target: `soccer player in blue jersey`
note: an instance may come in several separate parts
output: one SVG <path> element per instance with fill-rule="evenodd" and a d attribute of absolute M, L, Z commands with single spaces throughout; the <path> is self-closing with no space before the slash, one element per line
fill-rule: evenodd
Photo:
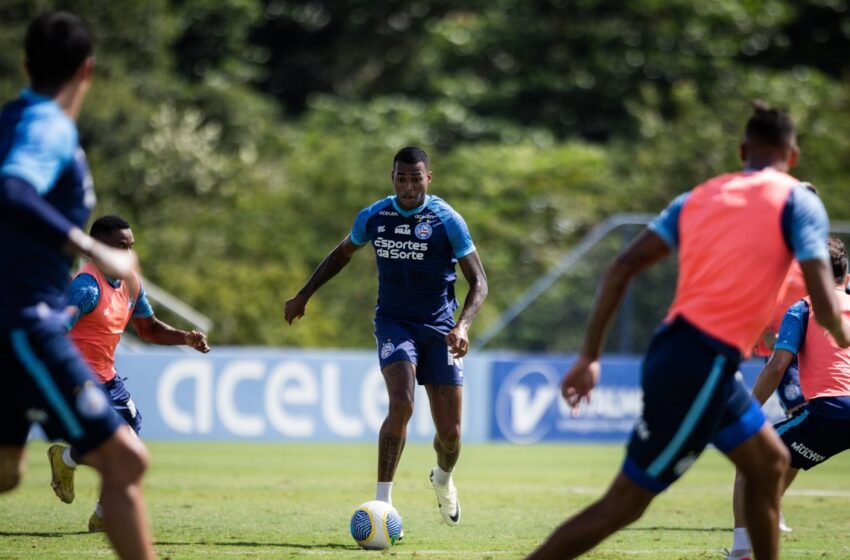
<path fill-rule="evenodd" d="M 486 275 L 463 218 L 440 198 L 427 194 L 432 177 L 427 154 L 417 147 L 405 147 L 395 155 L 391 177 L 396 194 L 380 200 L 359 212 L 350 234 L 325 258 L 302 289 L 285 303 L 285 319 L 290 323 L 304 315 L 307 303 L 316 290 L 344 268 L 358 249 L 370 243 L 375 250 L 379 283 L 375 322 L 375 333 L 380 364 L 389 396 L 389 411 L 379 434 L 377 499 L 390 503 L 393 478 L 405 444 L 407 424 L 412 415 L 415 382 L 425 386 L 436 428 L 434 443 L 438 464 L 429 474 L 444 522 L 452 526 L 460 521 L 461 509 L 452 475 L 460 450 L 462 386 L 462 357 L 469 351 L 468 329 L 488 293 Z M 453 315 L 458 306 L 454 290 L 456 262 L 470 286 L 459 320 L 455 323 Z"/>
<path fill-rule="evenodd" d="M 37 18 L 28 28 L 25 41 L 25 64 L 32 85 L 0 112 L 0 323 L 0 378 L 4 384 L 0 396 L 0 491 L 9 491 L 19 483 L 25 462 L 25 446 L 31 424 L 38 421 L 49 437 L 70 441 L 101 475 L 105 530 L 120 558 L 143 559 L 154 557 L 140 483 L 148 462 L 147 452 L 140 440 L 126 430 L 90 370 L 68 338 L 64 323 L 65 291 L 74 255 L 85 254 L 110 277 L 129 279 L 136 272 L 133 253 L 114 249 L 89 237 L 80 229 L 88 218 L 95 200 L 92 182 L 74 124 L 91 80 L 94 66 L 90 36 L 78 17 L 60 11 Z"/>
<path fill-rule="evenodd" d="M 106 276 L 94 263 L 86 263 L 74 279 L 69 290 L 69 304 L 66 310 L 72 340 L 110 396 L 113 408 L 138 435 L 141 429 L 142 417 L 115 367 L 115 351 L 125 328 L 130 321 L 140 338 L 146 342 L 161 345 L 187 345 L 202 353 L 210 352 L 206 335 L 197 331 L 184 331 L 170 326 L 156 317 L 140 279 L 134 277 L 130 282 Z M 72 503 L 75 497 L 74 475 L 77 465 L 84 462 L 79 452 L 72 447 L 55 444 L 48 449 L 54 493 L 65 503 Z M 93 238 L 118 249 L 132 250 L 135 238 L 129 223 L 116 214 L 98 217 L 92 225 L 90 233 Z M 103 507 L 99 502 L 88 523 L 88 529 L 92 532 L 103 531 Z"/>

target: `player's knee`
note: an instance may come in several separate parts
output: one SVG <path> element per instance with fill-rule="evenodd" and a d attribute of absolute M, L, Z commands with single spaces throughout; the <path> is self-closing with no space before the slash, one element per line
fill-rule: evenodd
<path fill-rule="evenodd" d="M 17 487 L 21 482 L 23 474 L 21 466 L 10 468 L 3 468 L 0 472 L 0 493 L 7 492 Z"/>
<path fill-rule="evenodd" d="M 128 485 L 138 483 L 149 466 L 150 458 L 148 452 L 140 440 L 127 437 L 116 441 L 104 456 L 104 460 L 101 464 L 100 470 L 104 480 L 104 484 Z"/>
<path fill-rule="evenodd" d="M 17 450 L 8 453 L 8 447 L 0 453 L 0 493 L 10 491 L 19 485 L 23 477 L 24 467 L 24 462 L 23 453 Z"/>
<path fill-rule="evenodd" d="M 413 399 L 406 395 L 394 395 L 390 397 L 389 410 L 389 416 L 391 419 L 406 423 L 412 416 L 414 407 Z"/>

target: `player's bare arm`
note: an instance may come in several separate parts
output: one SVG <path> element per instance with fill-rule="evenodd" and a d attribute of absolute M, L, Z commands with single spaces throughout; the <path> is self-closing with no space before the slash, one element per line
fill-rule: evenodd
<path fill-rule="evenodd" d="M 208 353 L 210 348 L 205 334 L 196 330 L 188 331 L 184 331 L 173 327 L 153 316 L 143 318 L 133 319 L 132 323 L 140 338 L 146 342 L 159 345 L 186 345 L 202 353 Z"/>
<path fill-rule="evenodd" d="M 850 325 L 843 319 L 839 302 L 835 292 L 835 282 L 828 261 L 815 259 L 816 260 L 807 260 L 800 263 L 804 276 L 807 288 L 811 298 L 813 309 L 817 322 L 827 329 L 840 347 L 847 348 L 850 344 Z"/>
<path fill-rule="evenodd" d="M 753 396 L 762 406 L 778 386 L 784 373 L 790 365 L 794 356 L 790 351 L 779 349 L 773 352 L 770 358 L 758 375 L 752 391 Z"/>
<path fill-rule="evenodd" d="M 460 358 L 467 354 L 469 348 L 468 329 L 488 294 L 488 284 L 484 269 L 477 251 L 474 251 L 458 260 L 461 270 L 470 287 L 469 291 L 465 299 L 463 308 L 456 326 L 446 335 L 446 343 L 456 358 Z"/>
<path fill-rule="evenodd" d="M 351 241 L 350 236 L 346 236 L 326 257 L 313 273 L 310 278 L 297 294 L 285 302 L 284 311 L 285 320 L 290 324 L 296 319 L 304 316 L 307 303 L 312 295 L 324 284 L 341 271 L 350 261 L 353 254 L 362 247 Z"/>
<path fill-rule="evenodd" d="M 564 377 L 561 386 L 562 395 L 569 405 L 573 407 L 590 398 L 590 393 L 597 383 L 600 373 L 598 360 L 606 331 L 611 319 L 620 303 L 632 278 L 670 253 L 668 246 L 662 238 L 647 228 L 621 253 L 616 257 L 603 276 L 602 283 L 595 297 L 579 359 Z"/>

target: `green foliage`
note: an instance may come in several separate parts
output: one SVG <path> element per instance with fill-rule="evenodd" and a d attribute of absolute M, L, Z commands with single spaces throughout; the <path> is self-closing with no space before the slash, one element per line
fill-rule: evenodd
<path fill-rule="evenodd" d="M 94 29 L 98 73 L 79 122 L 100 198 L 97 213 L 122 213 L 133 223 L 146 276 L 214 319 L 213 343 L 345 347 L 373 345 L 370 322 L 376 297 L 374 257 L 365 250 L 309 303 L 308 315 L 293 328 L 282 321 L 282 304 L 349 230 L 357 210 L 390 193 L 391 156 L 403 145 L 420 144 L 432 155 L 433 189 L 466 217 L 489 278 L 490 296 L 472 330 L 474 338 L 601 219 L 620 211 L 657 212 L 675 196 L 712 175 L 738 167 L 737 143 L 754 97 L 791 109 L 799 124 L 803 154 L 797 175 L 817 185 L 833 219 L 850 219 L 850 137 L 850 86 L 846 81 L 850 18 L 842 2 L 823 0 L 610 1 L 606 0 L 353 2 L 266 0 L 131 0 L 115 3 L 92 0 L 7 0 L 0 4 L 0 93 L 10 99 L 25 82 L 20 47 L 27 22 L 47 8 L 75 10 Z M 576 350 L 599 274 L 634 230 L 614 233 L 494 341 L 500 347 L 562 351 Z M 628 308 L 615 327 L 609 350 L 639 351 L 672 295 L 674 266 L 669 263 L 637 280 Z M 457 282 L 461 299 L 467 291 L 463 278 Z"/>

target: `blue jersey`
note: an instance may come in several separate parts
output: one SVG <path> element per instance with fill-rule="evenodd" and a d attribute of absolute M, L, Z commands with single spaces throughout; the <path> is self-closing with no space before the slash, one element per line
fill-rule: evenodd
<path fill-rule="evenodd" d="M 88 219 L 95 201 L 92 181 L 83 151 L 80 147 L 76 125 L 51 98 L 25 90 L 18 99 L 7 104 L 0 114 L 0 177 L 20 179 L 32 186 L 36 193 L 70 222 L 81 229 Z M 65 304 L 65 292 L 73 259 L 59 248 L 42 242 L 18 231 L 15 225 L 3 220 L 0 227 L 0 327 L 9 327 L 20 323 L 24 310 L 42 302 L 54 310 L 62 309 Z"/>
<path fill-rule="evenodd" d="M 407 211 L 398 206 L 395 196 L 389 196 L 362 210 L 356 218 L 350 237 L 351 241 L 358 245 L 372 244 L 376 255 L 379 283 L 376 316 L 436 325 L 454 324 L 453 313 L 458 306 L 454 290 L 456 260 L 476 251 L 467 227 L 461 216 L 439 197 L 426 195 L 425 203 L 418 208 Z"/>

